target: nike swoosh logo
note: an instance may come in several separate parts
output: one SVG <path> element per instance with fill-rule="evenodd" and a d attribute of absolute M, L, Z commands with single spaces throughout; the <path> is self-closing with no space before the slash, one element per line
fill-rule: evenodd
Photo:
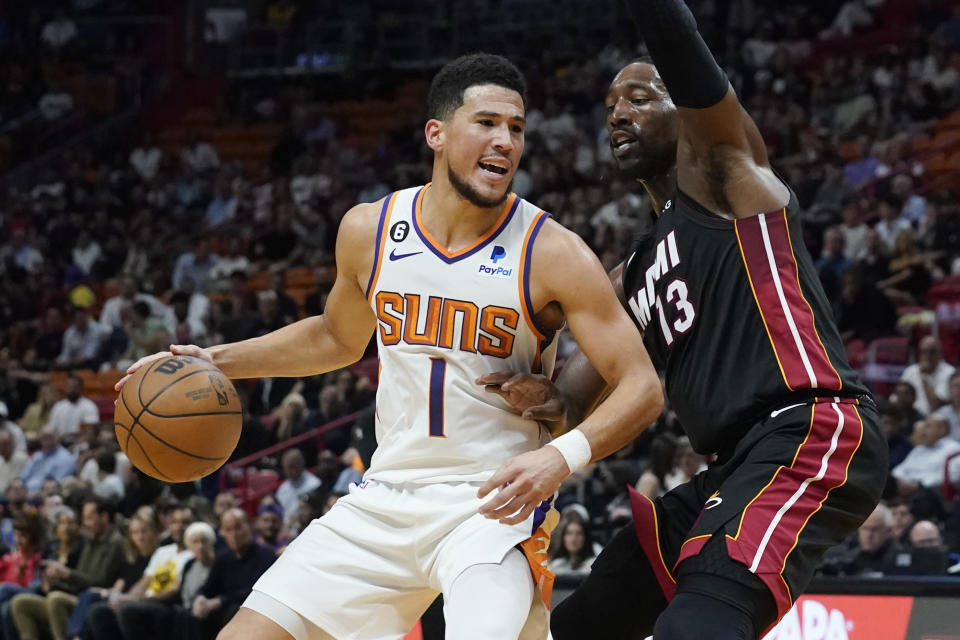
<path fill-rule="evenodd" d="M 804 406 L 804 403 L 797 403 L 799 404 L 790 405 L 777 410 L 772 411 L 770 414 L 770 418 L 775 418 L 782 413 L 797 407 Z"/>
<path fill-rule="evenodd" d="M 397 254 L 394 248 L 389 255 L 389 260 L 394 261 L 399 260 L 405 258 L 423 253 L 422 251 L 413 252 L 404 254 Z"/>

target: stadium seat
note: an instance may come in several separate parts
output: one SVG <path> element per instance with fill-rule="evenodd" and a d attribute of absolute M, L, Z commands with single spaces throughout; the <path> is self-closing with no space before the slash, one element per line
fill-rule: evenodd
<path fill-rule="evenodd" d="M 896 336 L 879 338 L 872 340 L 867 349 L 867 359 L 863 369 L 863 378 L 877 393 L 888 396 L 909 362 L 910 344 L 907 338 Z"/>

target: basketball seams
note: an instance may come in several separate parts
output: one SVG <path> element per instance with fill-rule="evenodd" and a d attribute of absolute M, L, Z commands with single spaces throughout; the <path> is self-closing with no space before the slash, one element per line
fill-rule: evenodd
<path fill-rule="evenodd" d="M 152 460 L 144 447 L 133 434 L 133 429 L 135 425 L 139 424 L 138 418 L 134 417 L 133 413 L 130 409 L 123 391 L 121 389 L 120 398 L 124 408 L 133 421 L 129 428 L 115 420 L 114 426 L 120 425 L 127 433 L 127 439 L 123 449 L 128 451 L 131 438 L 140 449 L 147 462 L 163 477 L 170 479 L 169 476 L 161 471 Z M 150 434 L 149 430 L 144 429 Z M 142 423 L 140 426 L 143 427 Z"/>
<path fill-rule="evenodd" d="M 127 433 L 127 447 L 133 435 L 133 427 L 138 426 L 157 441 L 182 454 L 199 460 L 214 461 L 222 460 L 224 456 L 211 457 L 203 456 L 186 451 L 168 442 L 154 433 L 140 422 L 140 417 L 145 413 L 150 413 L 156 417 L 182 417 L 180 416 L 159 416 L 149 411 L 149 405 L 159 397 L 168 389 L 175 384 L 188 377 L 199 373 L 210 372 L 220 373 L 218 369 L 209 368 L 193 371 L 183 375 L 161 388 L 145 405 L 142 401 L 142 383 L 153 367 L 158 364 L 159 360 L 151 364 L 138 381 L 137 396 L 141 404 L 141 411 L 135 416 L 128 406 L 122 389 L 120 395 L 125 408 L 133 419 L 133 423 Z M 242 412 L 214 412 L 214 415 L 235 414 Z M 155 467 L 151 460 L 151 465 Z M 160 472 L 166 477 L 170 477 Z"/>
<path fill-rule="evenodd" d="M 186 417 L 224 416 L 229 415 L 242 415 L 242 410 L 234 411 L 219 411 L 194 413 L 172 414 L 160 414 L 146 408 L 144 408 L 144 412 L 154 417 L 168 419 L 172 419 Z"/>

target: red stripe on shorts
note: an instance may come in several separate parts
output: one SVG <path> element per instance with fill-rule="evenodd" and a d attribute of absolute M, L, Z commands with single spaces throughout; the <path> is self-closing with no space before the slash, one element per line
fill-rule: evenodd
<path fill-rule="evenodd" d="M 677 587 L 676 582 L 668 569 L 661 550 L 657 515 L 653 502 L 646 496 L 636 491 L 633 487 L 628 487 L 631 507 L 633 513 L 635 528 L 640 545 L 652 567 L 665 598 L 669 601 L 674 597 Z"/>

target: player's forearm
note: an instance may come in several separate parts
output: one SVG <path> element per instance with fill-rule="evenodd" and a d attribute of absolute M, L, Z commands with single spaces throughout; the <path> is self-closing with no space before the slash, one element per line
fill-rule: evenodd
<path fill-rule="evenodd" d="M 366 345 L 347 345 L 337 340 L 327 327 L 323 315 L 304 319 L 257 338 L 209 347 L 215 363 L 229 378 L 285 377 L 304 377 L 335 370 L 356 362 L 362 355 Z"/>
<path fill-rule="evenodd" d="M 695 19 L 683 0 L 627 0 L 641 33 L 650 55 L 674 102 L 677 106 L 695 109 L 707 108 L 719 103 L 728 92 L 729 83 L 698 31 Z"/>
<path fill-rule="evenodd" d="M 555 384 L 562 397 L 566 412 L 566 425 L 571 428 L 581 423 L 602 397 L 607 387 L 606 382 L 593 367 L 583 352 L 579 348 L 567 360 Z"/>
<path fill-rule="evenodd" d="M 577 426 L 585 435 L 590 445 L 593 461 L 599 460 L 615 452 L 625 446 L 640 434 L 644 429 L 655 421 L 662 411 L 664 401 L 660 382 L 652 368 L 648 370 L 640 367 L 630 371 L 619 380 L 609 396 L 602 402 L 590 416 Z"/>

